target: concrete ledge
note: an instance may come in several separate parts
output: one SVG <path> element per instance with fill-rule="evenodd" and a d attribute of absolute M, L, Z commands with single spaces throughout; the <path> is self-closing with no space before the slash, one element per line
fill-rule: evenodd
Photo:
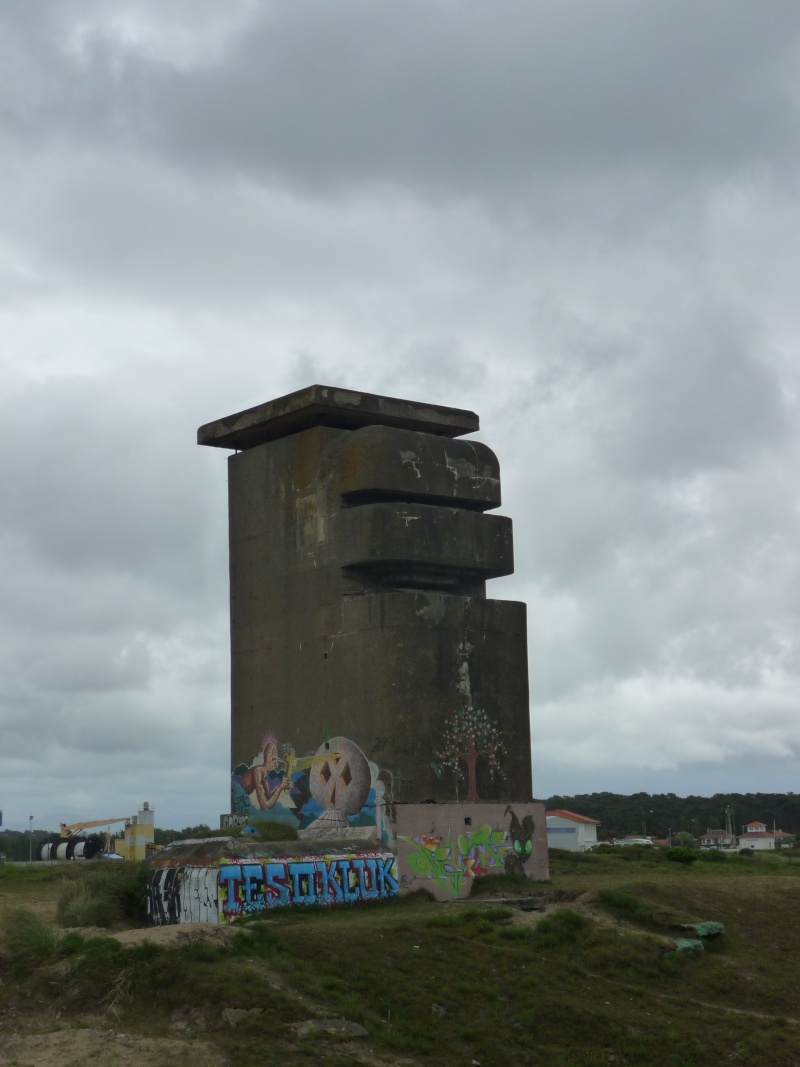
<path fill-rule="evenodd" d="M 314 385 L 304 389 L 203 425 L 197 431 L 197 443 L 203 445 L 242 450 L 319 425 L 351 430 L 370 425 L 392 426 L 453 438 L 477 431 L 479 427 L 479 417 L 471 411 L 334 388 L 320 385 Z"/>
<path fill-rule="evenodd" d="M 343 437 L 334 469 L 338 477 L 338 489 L 349 505 L 380 498 L 454 506 L 485 511 L 501 506 L 499 462 L 493 452 L 484 444 L 474 441 L 454 441 L 430 434 L 374 425 L 365 427 Z"/>
<path fill-rule="evenodd" d="M 435 587 L 434 573 L 471 576 L 482 580 L 514 573 L 512 522 L 507 517 L 424 504 L 379 503 L 348 509 L 336 516 L 337 557 L 343 567 L 371 568 L 379 575 L 384 572 L 390 583 Z M 421 575 L 420 580 L 403 582 L 402 577 L 407 571 L 410 577 L 418 569 Z M 431 574 L 426 581 L 424 569 L 429 567 Z"/>

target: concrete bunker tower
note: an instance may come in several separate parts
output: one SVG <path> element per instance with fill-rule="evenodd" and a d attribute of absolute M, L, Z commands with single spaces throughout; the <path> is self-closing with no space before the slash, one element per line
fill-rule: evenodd
<path fill-rule="evenodd" d="M 478 802 L 529 803 L 532 797 L 525 604 L 487 599 L 485 580 L 513 573 L 512 520 L 492 513 L 501 503 L 498 460 L 484 444 L 462 438 L 480 428 L 473 412 L 316 385 L 205 425 L 198 430 L 198 444 L 236 450 L 228 459 L 232 676 L 232 811 L 251 820 L 272 819 L 298 828 L 301 837 L 344 837 L 391 842 L 398 804 Z"/>

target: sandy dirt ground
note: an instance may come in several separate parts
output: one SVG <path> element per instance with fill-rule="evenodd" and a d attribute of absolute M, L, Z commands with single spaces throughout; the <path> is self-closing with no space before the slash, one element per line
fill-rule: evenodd
<path fill-rule="evenodd" d="M 6 1037 L 0 1034 L 0 1064 L 4 1067 L 33 1067 L 40 1064 L 57 1065 L 61 1067 L 85 1067 L 88 1063 L 94 1067 L 177 1067 L 222 1067 L 228 1062 L 213 1047 L 202 1041 L 174 1038 L 152 1038 L 87 1027 L 63 1029 L 47 1033 L 16 1034 Z"/>

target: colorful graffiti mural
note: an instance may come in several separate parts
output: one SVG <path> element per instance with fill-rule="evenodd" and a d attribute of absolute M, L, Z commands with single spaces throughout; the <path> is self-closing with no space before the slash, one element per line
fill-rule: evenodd
<path fill-rule="evenodd" d="M 319 905 L 362 902 L 396 896 L 399 889 L 396 858 L 392 852 L 333 857 L 307 856 L 299 858 L 227 863 L 219 867 L 219 890 L 221 921 L 229 921 L 243 915 L 291 904 Z"/>
<path fill-rule="evenodd" d="M 468 783 L 466 800 L 472 802 L 480 800 L 477 790 L 477 766 L 479 758 L 483 757 L 487 760 L 492 777 L 505 777 L 498 756 L 505 751 L 498 725 L 492 721 L 484 710 L 467 705 L 455 712 L 445 726 L 440 750 L 436 754 L 443 766 L 453 770 L 458 780 L 463 779 L 462 763 L 466 766 Z"/>
<path fill-rule="evenodd" d="M 253 822 L 267 819 L 284 823 L 297 829 L 302 838 L 348 837 L 355 839 L 373 839 L 391 845 L 392 837 L 387 809 L 391 794 L 391 776 L 369 760 L 355 742 L 340 736 L 329 738 L 313 753 L 298 757 L 291 743 L 279 741 L 273 733 L 265 733 L 261 751 L 249 765 L 241 764 L 233 769 L 231 788 L 232 812 Z"/>
<path fill-rule="evenodd" d="M 505 857 L 504 862 L 506 873 L 526 877 L 525 864 L 533 853 L 533 838 L 535 826 L 532 814 L 527 814 L 520 820 L 509 805 L 506 809 L 506 814 L 510 814 L 509 836 L 511 840 L 511 846 Z"/>
<path fill-rule="evenodd" d="M 399 838 L 412 845 L 407 860 L 408 867 L 416 874 L 433 880 L 437 886 L 454 896 L 458 895 L 465 880 L 487 874 L 494 868 L 496 874 L 503 868 L 505 856 L 509 848 L 506 831 L 485 825 L 474 831 L 465 832 L 454 835 L 451 830 L 442 839 L 429 834 Z"/>
<path fill-rule="evenodd" d="M 312 905 L 365 902 L 397 896 L 399 889 L 396 857 L 393 853 L 367 852 L 362 853 L 273 858 L 253 856 L 201 867 L 185 866 L 155 869 L 150 872 L 147 889 L 147 919 L 153 926 L 192 922 L 226 923 L 243 916 L 274 908 L 297 904 Z"/>
<path fill-rule="evenodd" d="M 215 868 L 201 867 L 157 868 L 151 871 L 148 878 L 146 902 L 147 921 L 153 925 L 164 925 L 193 922 L 219 922 L 218 872 Z"/>

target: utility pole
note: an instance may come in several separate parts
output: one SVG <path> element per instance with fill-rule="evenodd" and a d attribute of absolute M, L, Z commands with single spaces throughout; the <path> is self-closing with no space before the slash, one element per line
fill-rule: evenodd
<path fill-rule="evenodd" d="M 32 862 L 32 829 L 34 817 L 33 815 L 29 815 L 29 862 Z"/>

